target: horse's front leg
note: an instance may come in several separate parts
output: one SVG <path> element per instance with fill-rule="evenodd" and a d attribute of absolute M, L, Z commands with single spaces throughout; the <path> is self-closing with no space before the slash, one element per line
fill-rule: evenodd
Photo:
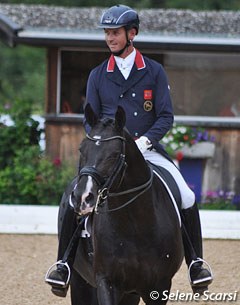
<path fill-rule="evenodd" d="M 99 305 L 118 305 L 123 295 L 120 291 L 120 290 L 115 287 L 108 279 L 102 277 L 97 280 L 97 293 Z"/>

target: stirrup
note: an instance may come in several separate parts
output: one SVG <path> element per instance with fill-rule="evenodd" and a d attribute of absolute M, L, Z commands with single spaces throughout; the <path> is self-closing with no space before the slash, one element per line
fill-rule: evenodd
<path fill-rule="evenodd" d="M 71 270 L 67 262 L 62 262 L 62 260 L 59 260 L 50 267 L 47 272 L 45 276 L 45 282 L 49 283 L 50 285 L 54 285 L 54 284 L 58 286 L 62 286 L 62 288 L 64 288 L 68 286 L 70 280 L 71 274 Z M 67 268 L 68 274 L 67 281 L 65 282 L 51 279 L 49 276 L 52 271 L 54 271 L 54 267 L 60 265 L 65 266 Z"/>
<path fill-rule="evenodd" d="M 210 283 L 212 282 L 213 278 L 213 274 L 212 270 L 210 266 L 206 261 L 201 258 L 198 257 L 196 260 L 192 260 L 192 261 L 189 266 L 188 271 L 188 278 L 191 285 L 191 286 L 195 286 L 199 284 L 204 284 L 205 282 Z M 210 275 L 211 276 L 200 279 L 194 280 L 191 278 L 191 274 L 190 274 L 192 266 L 196 263 L 197 263 L 200 262 L 206 265 L 207 267 L 208 272 L 209 270 Z"/>

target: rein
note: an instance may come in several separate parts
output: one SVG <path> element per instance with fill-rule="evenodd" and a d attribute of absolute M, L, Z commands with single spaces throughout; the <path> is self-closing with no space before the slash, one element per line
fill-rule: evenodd
<path fill-rule="evenodd" d="M 153 176 L 153 170 L 150 169 L 150 176 L 149 180 L 145 183 L 137 187 L 124 191 L 117 193 L 108 193 L 108 195 L 106 196 L 103 195 L 103 198 L 101 192 L 103 190 L 99 190 L 98 198 L 99 198 L 99 195 L 103 200 L 103 201 L 98 203 L 98 199 L 97 202 L 95 207 L 95 211 L 97 214 L 99 213 L 98 208 L 100 204 L 106 201 L 107 197 L 112 197 L 120 196 L 133 193 L 138 191 L 142 190 L 142 191 L 128 201 L 116 208 L 106 210 L 106 211 L 100 213 L 108 212 L 112 212 L 117 211 L 127 206 L 133 202 L 139 197 L 143 194 L 152 186 Z"/>
<path fill-rule="evenodd" d="M 140 191 L 138 194 L 120 206 L 116 208 L 106 210 L 100 213 L 117 211 L 127 206 L 136 200 L 140 196 L 144 193 L 151 187 L 153 179 L 153 172 L 154 171 L 150 170 L 150 176 L 149 180 L 145 183 L 141 185 L 121 192 L 111 193 L 110 194 L 109 190 L 117 177 L 120 173 L 122 171 L 121 179 L 118 185 L 121 185 L 126 170 L 127 164 L 125 160 L 125 145 L 126 139 L 121 136 L 114 136 L 107 138 L 103 139 L 93 138 L 87 134 L 86 136 L 89 140 L 93 141 L 97 144 L 98 143 L 105 142 L 117 139 L 121 140 L 123 143 L 123 151 L 120 155 L 118 160 L 113 169 L 112 175 L 107 178 L 101 176 L 99 172 L 93 167 L 84 167 L 80 170 L 79 175 L 79 179 L 85 175 L 90 175 L 96 182 L 101 187 L 98 191 L 98 195 L 95 206 L 94 210 L 97 215 L 99 213 L 99 209 L 102 205 L 106 201 L 108 197 L 114 197 L 121 196 L 129 194 Z"/>

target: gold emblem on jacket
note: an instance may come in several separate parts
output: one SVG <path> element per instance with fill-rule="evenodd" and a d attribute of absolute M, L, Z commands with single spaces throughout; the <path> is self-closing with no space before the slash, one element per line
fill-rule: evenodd
<path fill-rule="evenodd" d="M 143 106 L 144 110 L 148 112 L 152 110 L 153 106 L 153 104 L 151 100 L 146 100 L 148 101 L 145 101 Z"/>

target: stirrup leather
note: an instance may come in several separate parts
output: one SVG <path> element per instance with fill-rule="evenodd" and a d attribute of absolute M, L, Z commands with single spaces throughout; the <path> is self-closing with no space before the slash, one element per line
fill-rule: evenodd
<path fill-rule="evenodd" d="M 201 258 L 197 258 L 196 260 L 192 260 L 188 268 L 188 278 L 191 285 L 192 286 L 193 286 L 206 282 L 212 282 L 213 278 L 213 274 L 212 270 L 210 266 L 206 261 Z M 194 264 L 200 262 L 201 262 L 207 266 L 207 270 L 209 271 L 210 275 L 211 276 L 207 277 L 201 279 L 193 280 L 191 277 L 191 269 Z"/>
<path fill-rule="evenodd" d="M 53 284 L 58 285 L 63 287 L 63 288 L 68 286 L 70 279 L 71 275 L 71 271 L 69 266 L 67 262 L 62 262 L 62 260 L 59 260 L 50 267 L 47 272 L 45 276 L 45 282 L 50 283 L 48 284 Z M 53 267 L 61 265 L 66 267 L 68 272 L 68 276 L 66 282 L 62 281 L 56 280 L 49 278 L 50 273 L 55 269 L 57 269 Z"/>

